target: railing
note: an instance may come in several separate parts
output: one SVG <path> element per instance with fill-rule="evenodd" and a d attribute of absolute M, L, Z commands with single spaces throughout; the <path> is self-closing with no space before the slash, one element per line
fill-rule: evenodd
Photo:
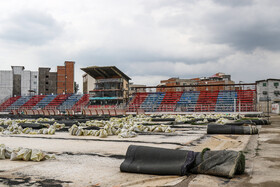
<path fill-rule="evenodd" d="M 177 105 L 171 104 L 164 104 L 159 106 L 153 105 L 147 106 L 149 105 L 145 105 L 145 107 L 137 107 L 131 106 L 127 107 L 127 111 L 132 112 L 138 111 L 136 110 L 139 109 L 144 109 L 146 113 L 147 112 L 248 112 L 257 111 L 256 108 L 255 104 L 241 103 L 240 101 L 240 104 L 224 104 L 220 105 L 212 104 L 175 104 Z"/>

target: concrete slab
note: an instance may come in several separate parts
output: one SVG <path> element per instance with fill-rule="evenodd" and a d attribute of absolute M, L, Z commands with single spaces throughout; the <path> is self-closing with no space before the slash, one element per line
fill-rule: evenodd
<path fill-rule="evenodd" d="M 0 136 L 0 143 L 3 143 L 13 148 L 18 146 L 41 149 L 50 153 L 55 153 L 58 159 L 39 162 L 27 162 L 3 160 L 0 161 L 0 185 L 33 186 L 47 185 L 70 186 L 178 186 L 259 186 L 279 186 L 279 151 L 280 117 L 277 115 L 271 126 L 263 126 L 260 131 L 260 135 L 206 135 L 206 130 L 205 126 L 201 126 L 183 125 L 183 128 L 176 128 L 176 132 L 168 135 L 159 133 L 151 134 L 142 134 L 135 138 L 120 139 L 115 136 L 102 139 L 96 137 L 92 137 L 80 136 L 82 137 L 71 136 L 67 133 L 57 133 L 54 135 L 24 135 Z M 181 176 L 163 176 L 126 173 L 120 172 L 119 167 L 124 158 L 127 148 L 131 144 L 168 148 L 202 151 L 206 146 L 213 150 L 219 150 L 226 149 L 239 151 L 242 150 L 246 152 L 246 174 L 231 179 L 227 179 L 213 176 L 200 175 Z"/>

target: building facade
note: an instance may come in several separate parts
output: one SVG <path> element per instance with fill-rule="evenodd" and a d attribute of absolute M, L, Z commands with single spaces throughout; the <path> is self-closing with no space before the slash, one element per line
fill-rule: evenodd
<path fill-rule="evenodd" d="M 262 80 L 256 81 L 257 89 L 257 101 L 260 102 L 269 100 L 270 101 L 273 103 L 278 102 L 280 102 L 280 79 L 269 79 L 265 80 Z"/>
<path fill-rule="evenodd" d="M 182 79 L 175 77 L 177 78 L 172 78 L 165 80 L 160 81 L 160 84 L 157 86 L 160 87 L 155 90 L 158 92 L 171 92 L 188 91 L 193 91 L 193 88 L 189 87 L 176 87 L 177 86 L 187 86 L 196 85 L 196 81 L 195 80 L 187 79 Z M 174 87 L 166 88 L 159 88 L 162 86 L 174 86 Z"/>
<path fill-rule="evenodd" d="M 89 90 L 90 91 L 94 90 L 95 86 L 96 80 L 88 74 L 87 73 L 83 75 L 83 93 L 85 94 L 89 94 Z"/>
<path fill-rule="evenodd" d="M 256 81 L 257 93 L 257 106 L 259 111 L 266 112 L 272 112 L 273 104 L 275 104 L 280 103 L 280 79 L 273 79 L 269 78 L 271 79 Z"/>
<path fill-rule="evenodd" d="M 57 66 L 57 72 L 50 72 L 51 68 L 39 68 L 39 94 L 47 95 L 52 94 L 59 94 L 74 93 L 74 66 L 75 62 L 73 61 L 65 61 L 64 66 Z"/>
<path fill-rule="evenodd" d="M 129 83 L 129 97 L 132 97 L 136 92 L 138 93 L 142 93 L 146 92 L 146 85 L 142 85 L 138 84 Z"/>
<path fill-rule="evenodd" d="M 92 105 L 117 105 L 124 102 L 128 101 L 129 93 L 129 80 L 131 79 L 116 67 L 114 66 L 101 66 L 103 67 L 95 66 L 85 68 L 81 68 L 84 72 L 90 76 L 95 79 L 95 85 L 93 90 L 89 90 L 90 97 L 90 101 Z M 88 88 L 83 88 L 84 91 Z M 83 84 L 88 86 L 88 81 L 87 84 Z M 85 83 L 86 81 L 86 76 L 85 78 Z"/>
<path fill-rule="evenodd" d="M 231 76 L 223 73 L 219 72 L 210 77 L 195 78 L 189 79 L 181 79 L 177 77 L 168 79 L 166 80 L 162 80 L 158 86 L 160 88 L 157 88 L 157 92 L 169 92 L 188 91 L 211 91 L 228 90 L 232 90 L 236 89 L 232 86 L 229 85 L 231 84 L 235 84 L 235 82 L 231 80 Z M 172 86 L 174 87 L 166 88 L 161 88 L 161 86 Z M 220 84 L 225 84 L 230 86 L 218 86 L 218 85 L 222 85 Z M 217 86 L 213 86 L 213 85 L 217 85 Z M 210 86 L 207 85 L 212 85 Z"/>
<path fill-rule="evenodd" d="M 50 72 L 50 69 L 52 68 L 45 68 L 41 67 L 40 69 L 39 67 L 39 80 L 38 78 L 39 84 L 39 94 L 46 95 L 56 94 L 57 92 L 57 73 L 55 72 Z"/>
<path fill-rule="evenodd" d="M 73 61 L 65 61 L 64 66 L 57 66 L 57 94 L 72 93 L 74 93 L 74 66 L 75 62 Z"/>
<path fill-rule="evenodd" d="M 0 71 L 0 89 L 1 87 L 0 96 L 0 100 L 7 99 L 7 97 L 17 96 L 22 95 L 33 95 L 38 94 L 38 72 L 35 71 L 25 70 L 24 66 L 11 66 L 12 70 L 4 71 Z"/>

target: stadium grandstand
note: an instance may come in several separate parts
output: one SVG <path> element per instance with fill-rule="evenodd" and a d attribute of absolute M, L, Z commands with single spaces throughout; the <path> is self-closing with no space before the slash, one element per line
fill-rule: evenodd
<path fill-rule="evenodd" d="M 62 114 L 68 110 L 73 110 L 74 113 L 80 112 L 84 109 L 89 108 L 100 108 L 123 109 L 128 112 L 135 112 L 140 109 L 146 112 L 247 112 L 256 111 L 256 94 L 255 83 L 249 84 L 231 84 L 231 90 L 208 91 L 185 91 L 151 92 L 135 92 L 130 100 L 124 99 L 124 96 L 120 97 L 120 95 L 113 95 L 116 94 L 120 94 L 121 89 L 115 89 L 112 94 L 112 89 L 106 93 L 107 91 L 94 90 L 88 94 L 70 94 L 48 95 L 21 96 L 11 97 L 1 103 L 0 107 L 0 112 L 10 112 L 14 110 L 21 112 L 25 110 L 35 110 L 44 109 L 59 110 Z M 196 90 L 197 87 L 205 86 L 207 85 L 197 85 L 192 87 L 192 90 Z M 206 87 L 217 86 L 222 86 L 227 87 L 230 85 L 208 85 Z M 151 87 L 144 87 L 148 90 L 152 88 L 157 88 L 157 86 Z M 96 89 L 101 89 L 97 85 Z M 138 88 L 143 90 L 144 88 L 138 87 Z M 96 81 L 98 85 L 100 82 Z M 189 85 L 184 87 L 191 87 Z M 112 82 L 109 83 L 113 85 Z M 98 95 L 102 93 L 103 95 Z"/>
<path fill-rule="evenodd" d="M 145 112 L 247 112 L 257 111 L 257 102 L 256 83 L 236 84 L 232 81 L 230 76 L 223 73 L 218 73 L 210 77 L 187 79 L 172 78 L 161 81 L 158 86 L 135 85 L 128 82 L 132 79 L 115 66 L 92 66 L 80 69 L 86 73 L 83 76 L 83 94 L 74 93 L 73 86 L 74 81 L 73 77 L 74 61 L 66 61 L 64 66 L 59 67 L 57 73 L 49 72 L 50 68 L 39 68 L 39 73 L 34 74 L 34 81 L 40 82 L 32 94 L 23 92 L 22 88 L 16 87 L 14 83 L 11 90 L 18 90 L 26 94 L 14 94 L 13 97 L 5 97 L 0 102 L 0 112 L 19 113 L 30 110 L 36 113 L 41 110 L 48 110 L 57 111 L 61 113 L 69 113 L 73 114 L 82 112 L 85 109 L 91 109 L 91 113 L 96 109 L 109 109 L 102 111 L 102 114 L 107 113 L 110 109 L 112 113 L 116 113 L 116 109 L 132 113 L 140 111 Z M 47 90 L 50 86 L 50 84 L 63 85 L 59 90 L 53 90 L 54 94 L 49 92 L 43 93 L 39 90 Z M 13 67 L 16 71 L 9 73 L 20 72 L 12 76 L 25 79 L 23 75 L 24 67 Z M 67 72 L 71 72 L 70 79 L 65 79 Z M 6 70 L 0 74 L 7 75 Z M 52 74 L 56 75 L 51 79 Z M 68 84 L 61 84 L 64 82 Z M 37 95 L 34 93 L 41 93 Z"/>

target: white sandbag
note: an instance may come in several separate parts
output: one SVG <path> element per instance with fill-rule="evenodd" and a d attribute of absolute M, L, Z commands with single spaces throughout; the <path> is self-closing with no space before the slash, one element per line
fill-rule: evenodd
<path fill-rule="evenodd" d="M 17 158 L 21 160 L 28 161 L 29 161 L 29 158 L 30 160 L 32 150 L 27 148 L 24 148 L 20 150 L 17 154 Z"/>
<path fill-rule="evenodd" d="M 0 144 L 0 160 L 3 159 L 5 159 L 5 149 L 6 151 L 5 146 L 4 144 Z"/>
<path fill-rule="evenodd" d="M 30 160 L 38 162 L 44 159 L 45 158 L 45 154 L 40 150 L 36 149 L 33 149 L 32 151 Z"/>

